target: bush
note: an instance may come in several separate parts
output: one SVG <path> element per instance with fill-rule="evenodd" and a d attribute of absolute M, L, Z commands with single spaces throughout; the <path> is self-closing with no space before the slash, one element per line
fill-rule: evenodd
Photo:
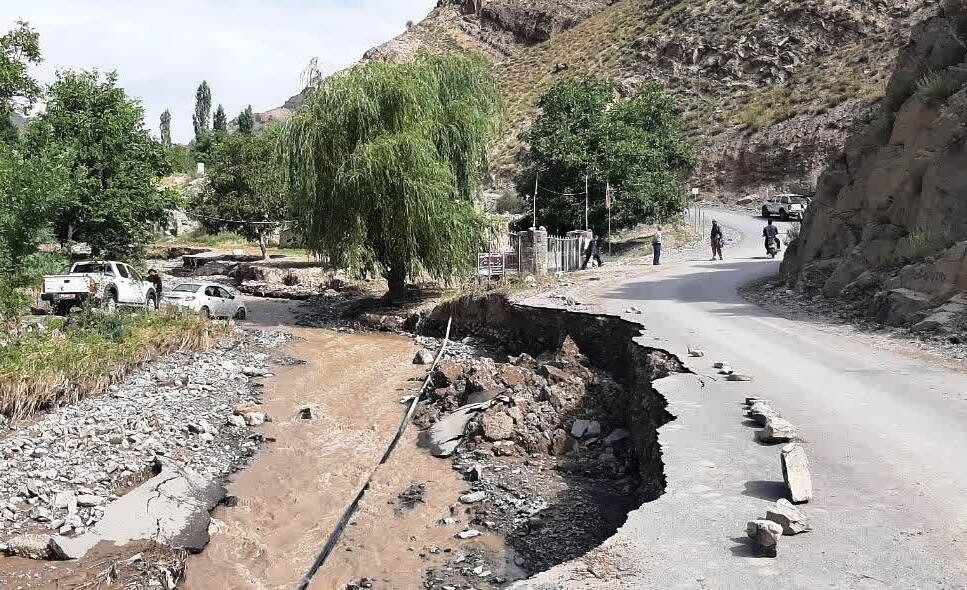
<path fill-rule="evenodd" d="M 91 308 L 87 308 L 63 321 L 53 320 L 44 330 L 29 334 L 0 349 L 0 414 L 18 418 L 28 416 L 37 410 L 59 403 L 73 403 L 86 396 L 98 393 L 139 364 L 168 352 L 180 349 L 193 351 L 207 349 L 216 337 L 225 331 L 224 325 L 207 321 L 193 313 L 170 310 L 154 313 L 133 313 L 107 314 Z"/>
<path fill-rule="evenodd" d="M 946 100 L 955 93 L 959 91 L 964 84 L 964 79 L 960 76 L 949 70 L 941 70 L 928 73 L 924 75 L 916 82 L 915 93 L 921 100 L 941 102 Z"/>

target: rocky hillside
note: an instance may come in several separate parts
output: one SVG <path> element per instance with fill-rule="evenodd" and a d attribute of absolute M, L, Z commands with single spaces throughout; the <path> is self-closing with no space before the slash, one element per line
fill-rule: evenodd
<path fill-rule="evenodd" d="M 537 99 L 559 77 L 594 74 L 615 80 L 628 95 L 646 81 L 661 80 L 680 98 L 686 124 L 700 158 L 694 181 L 708 195 L 734 196 L 769 187 L 813 186 L 820 169 L 842 146 L 845 138 L 867 120 L 885 87 L 887 73 L 898 48 L 905 43 L 912 25 L 936 9 L 937 0 L 439 0 L 437 7 L 424 19 L 396 38 L 365 53 L 364 60 L 407 60 L 421 50 L 471 49 L 481 51 L 494 61 L 505 94 L 511 126 L 495 160 L 496 172 L 503 178 L 512 173 L 524 148 L 519 135 L 532 119 Z M 302 101 L 298 94 L 266 117 L 282 118 Z"/>
<path fill-rule="evenodd" d="M 872 121 L 848 141 L 845 152 L 822 174 L 816 201 L 802 228 L 800 238 L 792 244 L 781 269 L 783 278 L 803 290 L 851 302 L 880 321 L 894 325 L 913 325 L 919 330 L 959 331 L 967 324 L 967 172 L 967 30 L 967 1 L 948 0 L 939 15 L 917 26 L 908 45 L 900 52 L 884 98 Z"/>

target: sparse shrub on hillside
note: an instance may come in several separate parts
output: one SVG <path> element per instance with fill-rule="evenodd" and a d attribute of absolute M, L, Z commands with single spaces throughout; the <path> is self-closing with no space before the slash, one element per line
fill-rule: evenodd
<path fill-rule="evenodd" d="M 964 77 L 950 70 L 941 70 L 928 73 L 919 78 L 915 86 L 915 93 L 922 101 L 928 101 L 943 102 L 962 88 L 964 84 Z"/>
<path fill-rule="evenodd" d="M 896 253 L 899 257 L 911 261 L 917 260 L 925 256 L 939 252 L 949 247 L 954 243 L 953 232 L 951 225 L 945 222 L 938 227 L 930 227 L 918 226 L 914 228 L 904 237 L 897 241 Z"/>

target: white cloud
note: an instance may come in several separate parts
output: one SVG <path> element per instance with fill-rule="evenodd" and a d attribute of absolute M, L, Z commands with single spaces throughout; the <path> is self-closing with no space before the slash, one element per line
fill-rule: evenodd
<path fill-rule="evenodd" d="M 250 103 L 257 112 L 277 107 L 299 90 L 301 73 L 311 58 L 318 57 L 322 70 L 332 72 L 356 61 L 365 50 L 403 32 L 407 20 L 420 20 L 433 6 L 436 0 L 276 0 L 272 2 L 253 0 L 171 0 L 164 2 L 110 0 L 38 0 L 11 7 L 12 0 L 0 0 L 0 30 L 9 30 L 16 19 L 24 19 L 39 31 L 44 62 L 33 74 L 44 83 L 52 80 L 56 70 L 87 68 L 118 71 L 120 86 L 145 104 L 146 124 L 157 136 L 158 118 L 165 108 L 171 109 L 174 140 L 184 142 L 192 136 L 191 118 L 195 88 L 205 78 L 212 89 L 214 106 L 222 102 L 230 119 Z"/>

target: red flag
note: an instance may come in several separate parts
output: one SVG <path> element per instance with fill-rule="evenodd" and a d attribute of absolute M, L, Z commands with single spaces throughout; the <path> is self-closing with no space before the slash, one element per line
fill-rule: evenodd
<path fill-rule="evenodd" d="M 613 194 L 613 190 L 610 186 L 610 183 L 608 183 L 606 189 L 606 193 L 605 206 L 606 210 L 611 208 L 611 203 Z"/>

